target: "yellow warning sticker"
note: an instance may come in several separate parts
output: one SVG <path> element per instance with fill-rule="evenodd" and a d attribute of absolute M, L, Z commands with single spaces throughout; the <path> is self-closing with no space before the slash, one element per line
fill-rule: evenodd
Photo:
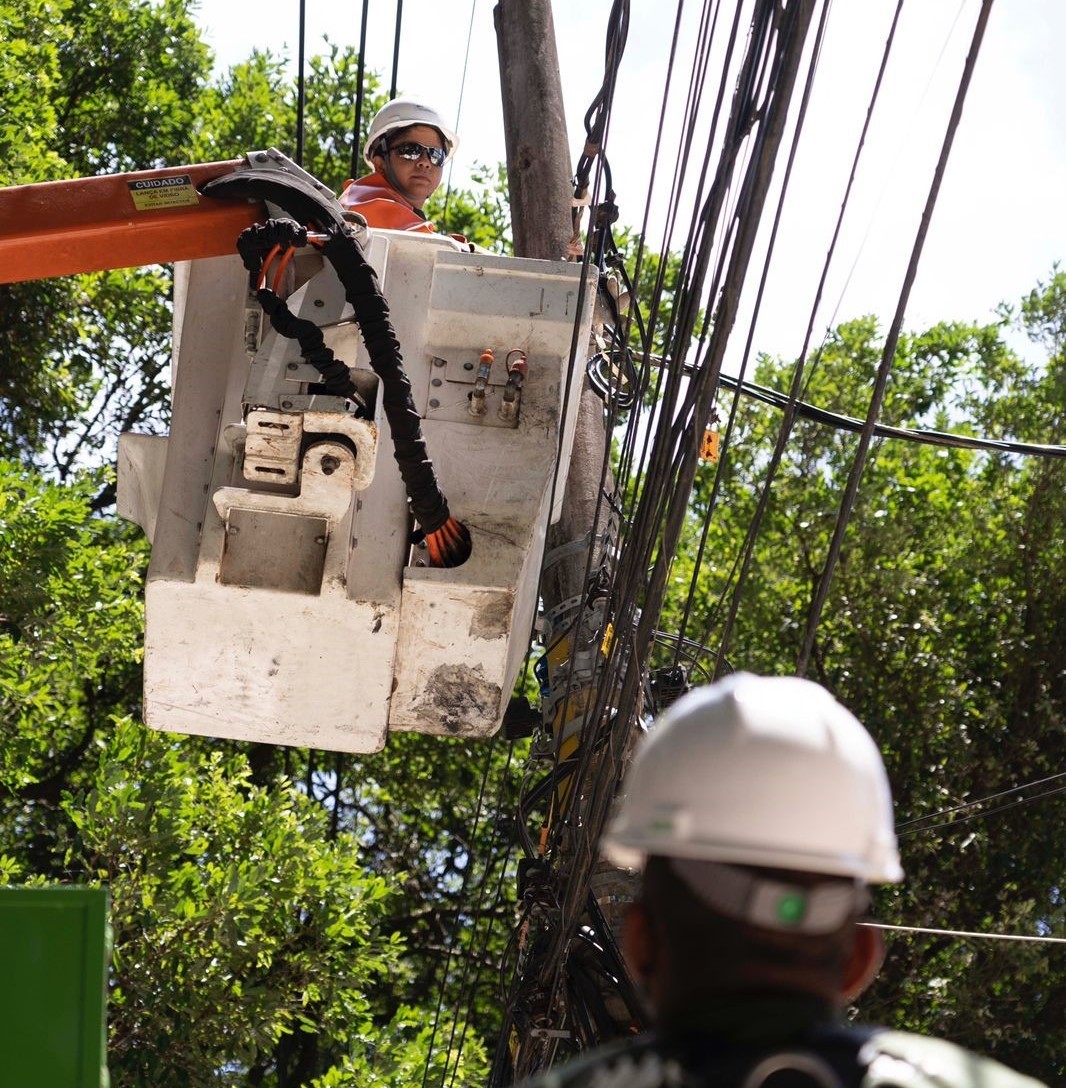
<path fill-rule="evenodd" d="M 145 178 L 128 183 L 134 205 L 137 211 L 153 211 L 182 206 L 196 206 L 200 201 L 190 175 L 175 175 L 170 177 L 154 178 Z"/>

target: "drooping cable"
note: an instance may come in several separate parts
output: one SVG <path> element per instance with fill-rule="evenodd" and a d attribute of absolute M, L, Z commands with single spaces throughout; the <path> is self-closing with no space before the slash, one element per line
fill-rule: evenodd
<path fill-rule="evenodd" d="M 477 4 L 477 0 L 471 0 L 471 8 L 458 101 L 455 118 L 456 131 L 460 130 L 462 111 L 472 46 L 472 38 Z M 442 219 L 446 224 L 452 191 L 452 182 L 454 167 L 454 158 L 449 156 L 448 165 L 448 172 Z"/>
<path fill-rule="evenodd" d="M 304 159 L 305 125 L 305 46 L 306 24 L 306 0 L 300 0 L 299 9 L 298 49 L 297 72 L 296 139 L 294 160 L 298 166 L 302 166 Z"/>
<path fill-rule="evenodd" d="M 603 159 L 603 148 L 606 124 L 614 94 L 618 68 L 627 41 L 630 12 L 630 0 L 614 0 L 608 19 L 603 80 L 584 117 L 585 143 L 574 172 L 574 196 L 573 219 L 576 233 L 581 206 L 588 201 L 591 169 L 597 158 Z M 606 200 L 612 204 L 615 196 L 608 180 Z"/>
<path fill-rule="evenodd" d="M 815 588 L 808 614 L 806 630 L 797 661 L 796 671 L 799 676 L 806 675 L 822 613 L 842 547 L 843 539 L 855 501 L 873 437 L 873 430 L 882 405 L 906 309 L 945 170 L 991 10 L 992 0 L 983 0 L 934 174 L 893 319 L 885 343 L 859 445 L 844 492 L 825 563 Z"/>
<path fill-rule="evenodd" d="M 465 526 L 450 514 L 447 502 L 438 484 L 421 429 L 420 418 L 413 401 L 410 381 L 404 368 L 400 346 L 391 323 L 388 304 L 377 283 L 376 273 L 352 238 L 341 232 L 335 232 L 322 244 L 322 253 L 332 264 L 352 306 L 372 368 L 382 382 L 382 406 L 390 427 L 395 459 L 406 488 L 412 513 L 420 528 L 414 536 L 415 543 L 424 540 L 431 566 L 450 567 L 462 565 L 471 554 L 471 537 Z"/>
<path fill-rule="evenodd" d="M 285 264 L 297 246 L 305 246 L 308 241 L 308 229 L 289 219 L 278 219 L 246 228 L 238 238 L 237 248 L 245 268 L 250 272 L 252 290 L 278 335 L 298 341 L 303 357 L 319 371 L 326 393 L 345 398 L 359 407 L 359 415 L 365 407 L 355 387 L 348 368 L 325 343 L 321 328 L 310 320 L 299 318 L 293 314 L 279 293 L 280 281 Z M 272 260 L 284 250 L 272 288 L 267 286 L 267 273 Z"/>
<path fill-rule="evenodd" d="M 1066 792 L 1066 785 L 1027 797 L 1021 798 L 985 811 L 957 817 L 957 818 L 939 823 L 915 827 L 899 833 L 900 838 L 936 830 L 941 830 L 1011 811 L 1035 801 Z"/>
<path fill-rule="evenodd" d="M 361 144 L 364 96 L 364 82 L 366 46 L 369 0 L 363 0 L 360 26 L 359 51 L 357 69 L 357 85 L 353 127 L 352 149 L 350 175 L 355 180 L 362 172 Z"/>
<path fill-rule="evenodd" d="M 437 1003 L 430 1035 L 427 1045 L 426 1061 L 422 1081 L 422 1088 L 426 1088 L 438 1029 L 443 1009 L 449 970 L 458 940 L 458 932 L 461 924 L 460 917 L 456 915 L 447 944 L 444 961 L 441 967 Z M 475 809 L 475 816 L 470 835 L 471 844 L 476 840 L 485 810 L 486 789 L 497 739 L 493 739 L 486 747 L 484 762 Z M 447 1072 L 447 1055 L 451 1053 L 455 1029 L 455 1022 L 453 1019 L 452 1036 L 446 1049 L 445 1070 L 441 1080 L 442 1086 Z M 479 895 L 478 906 L 474 911 L 475 923 L 479 916 L 481 899 Z M 474 861 L 473 856 L 468 854 L 468 865 L 473 865 Z M 485 879 L 482 879 L 481 891 L 483 895 Z"/>
<path fill-rule="evenodd" d="M 903 427 L 877 423 L 873 429 L 874 437 L 890 438 L 947 449 L 961 449 L 1057 459 L 1066 457 L 1066 445 L 972 436 L 923 428 Z M 720 381 L 723 386 L 740 391 L 743 395 L 784 410 L 793 412 L 797 416 L 841 430 L 860 433 L 864 425 L 863 421 L 857 418 L 826 410 L 804 401 L 794 401 L 790 393 L 781 393 L 756 383 L 745 381 L 723 374 Z"/>
<path fill-rule="evenodd" d="M 403 0 L 397 0 L 396 19 L 395 26 L 391 82 L 389 96 L 390 101 L 397 97 L 398 89 L 398 69 L 400 50 L 402 26 Z"/>
<path fill-rule="evenodd" d="M 1044 944 L 1066 944 L 1066 937 L 1041 936 L 1010 934 L 1000 934 L 976 931 L 966 931 L 936 928 L 886 924 L 873 922 L 861 922 L 856 924 L 866 927 L 890 932 L 927 934 L 953 937 L 965 939 L 1010 941 Z"/>
<path fill-rule="evenodd" d="M 1066 771 L 1055 774 L 980 798 L 905 821 L 897 824 L 896 829 L 897 834 L 926 821 L 937 819 L 995 800 L 1066 777 Z"/>

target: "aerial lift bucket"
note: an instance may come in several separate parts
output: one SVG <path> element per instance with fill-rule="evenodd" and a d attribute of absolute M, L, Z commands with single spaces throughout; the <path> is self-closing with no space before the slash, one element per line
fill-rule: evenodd
<path fill-rule="evenodd" d="M 363 230 L 358 238 L 388 303 L 429 455 L 450 508 L 469 530 L 472 554 L 460 567 L 439 568 L 412 538 L 412 521 L 403 482 L 391 453 L 381 389 L 336 270 L 313 249 L 300 250 L 287 270 L 289 310 L 319 326 L 337 358 L 347 361 L 363 410 L 356 415 L 344 398 L 325 395 L 300 346 L 265 323 L 238 256 L 197 259 L 176 268 L 172 419 L 169 437 L 123 435 L 119 457 L 119 512 L 143 526 L 153 546 L 146 590 L 144 715 L 149 725 L 164 730 L 354 752 L 381 749 L 391 729 L 459 736 L 489 736 L 498 729 L 523 659 L 533 622 L 545 533 L 562 500 L 584 367 L 570 361 L 588 342 L 594 292 L 577 264 L 478 254 L 447 236 Z M 249 169 L 299 170 L 274 151 L 248 156 Z"/>

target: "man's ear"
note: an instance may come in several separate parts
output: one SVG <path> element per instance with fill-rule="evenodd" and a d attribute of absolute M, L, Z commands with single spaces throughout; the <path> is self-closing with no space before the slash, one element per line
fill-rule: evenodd
<path fill-rule="evenodd" d="M 856 1000 L 877 975 L 883 963 L 885 956 L 884 942 L 880 931 L 872 926 L 857 924 L 854 928 L 854 939 L 850 955 L 843 974 L 842 996 L 847 1003 Z"/>
<path fill-rule="evenodd" d="M 629 905 L 626 912 L 623 933 L 623 951 L 627 966 L 641 986 L 647 989 L 655 967 L 655 950 L 649 917 L 643 904 L 638 900 Z"/>

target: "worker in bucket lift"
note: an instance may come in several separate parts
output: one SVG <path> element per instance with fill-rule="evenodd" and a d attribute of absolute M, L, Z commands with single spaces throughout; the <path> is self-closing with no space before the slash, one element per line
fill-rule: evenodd
<path fill-rule="evenodd" d="M 623 800 L 603 844 L 608 859 L 643 871 L 641 892 L 629 911 L 623 935 L 627 964 L 646 992 L 656 1023 L 654 1031 L 607 1045 L 550 1070 L 526 1088 L 830 1088 L 1039 1088 L 1038 1082 L 944 1041 L 901 1032 L 843 1025 L 840 1014 L 874 976 L 882 963 L 880 931 L 860 923 L 868 903 L 868 885 L 902 880 L 888 781 L 877 746 L 859 722 L 821 687 L 807 680 L 739 674 L 688 694 L 671 707 L 637 753 L 625 783 Z"/>
<path fill-rule="evenodd" d="M 363 158 L 373 172 L 347 184 L 339 197 L 344 210 L 359 213 L 370 227 L 421 232 L 435 232 L 435 226 L 427 220 L 423 210 L 424 203 L 439 186 L 445 162 L 458 146 L 458 137 L 443 121 L 439 113 L 429 106 L 407 99 L 395 99 L 382 108 L 372 120 Z"/>

